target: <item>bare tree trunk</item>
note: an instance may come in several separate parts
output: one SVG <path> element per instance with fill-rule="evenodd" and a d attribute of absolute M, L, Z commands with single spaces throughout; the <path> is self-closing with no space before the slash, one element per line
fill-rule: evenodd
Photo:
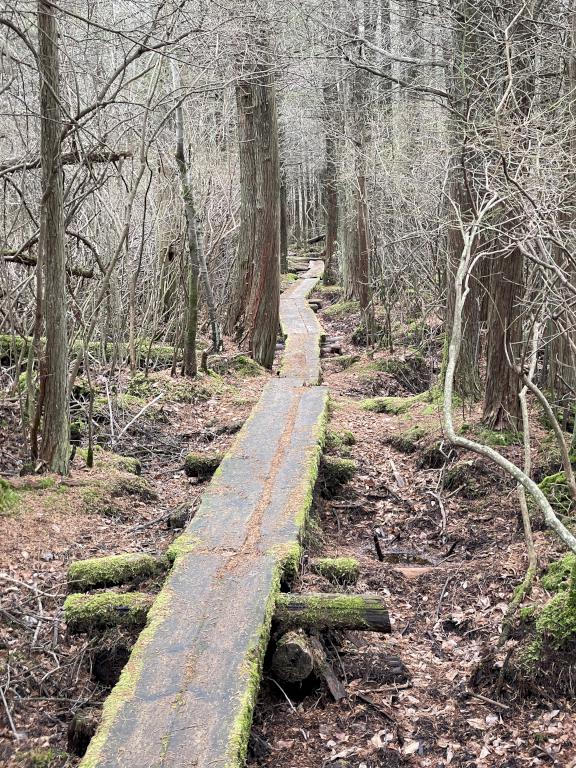
<path fill-rule="evenodd" d="M 280 184 L 280 270 L 282 274 L 288 273 L 288 232 L 287 209 L 287 194 L 285 176 L 282 172 Z"/>
<path fill-rule="evenodd" d="M 324 204 L 326 212 L 325 259 L 324 284 L 331 284 L 335 278 L 335 261 L 338 232 L 338 206 L 337 183 L 337 147 L 334 132 L 334 112 L 337 108 L 337 91 L 336 84 L 329 84 L 324 86 L 324 121 L 326 162 L 324 176 Z"/>
<path fill-rule="evenodd" d="M 252 357 L 264 367 L 271 368 L 274 357 L 279 321 L 280 272 L 279 267 L 280 225 L 280 179 L 276 98 L 273 75 L 271 71 L 267 49 L 262 46 L 253 84 L 254 98 L 253 126 L 256 155 L 256 186 L 251 191 L 253 195 L 252 204 L 255 209 L 254 272 L 247 315 L 249 344 Z"/>
<path fill-rule="evenodd" d="M 227 325 L 228 332 L 240 339 L 244 334 L 246 319 L 245 315 L 249 300 L 253 277 L 256 217 L 256 210 L 254 204 L 256 193 L 256 152 L 254 134 L 254 94 L 255 84 L 248 79 L 238 81 L 236 89 L 239 153 L 240 181 L 240 227 L 236 260 L 234 281 L 228 314 Z"/>
<path fill-rule="evenodd" d="M 516 349 L 518 344 L 522 339 L 522 325 L 520 317 L 519 304 L 524 292 L 523 273 L 523 258 L 519 249 L 515 248 L 495 261 L 490 282 L 491 301 L 488 320 L 489 336 L 487 347 L 486 384 L 483 411 L 483 419 L 490 429 L 518 429 L 521 417 L 521 404 L 519 398 L 520 382 L 516 373 L 508 363 L 508 351 Z"/>
<path fill-rule="evenodd" d="M 44 398 L 44 412 L 40 460 L 52 471 L 67 475 L 69 468 L 69 399 L 67 375 L 68 359 L 68 341 L 66 319 L 66 264 L 64 235 L 63 180 L 61 149 L 61 135 L 62 125 L 60 99 L 58 35 L 55 10 L 51 4 L 38 0 L 38 63 L 40 83 L 41 145 L 42 177 L 41 228 L 40 242 L 43 253 L 40 263 L 44 265 L 45 277 L 44 312 L 46 327 L 46 344 L 45 363 L 42 367 Z"/>

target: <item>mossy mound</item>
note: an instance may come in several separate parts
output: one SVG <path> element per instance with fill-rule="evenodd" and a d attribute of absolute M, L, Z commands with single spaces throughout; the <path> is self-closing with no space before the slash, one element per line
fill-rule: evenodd
<path fill-rule="evenodd" d="M 18 503 L 19 497 L 16 491 L 15 492 L 7 480 L 0 478 L 0 516 L 10 514 L 11 512 Z"/>
<path fill-rule="evenodd" d="M 351 480 L 357 470 L 357 464 L 349 459 L 323 455 L 320 466 L 320 484 L 323 495 L 327 498 L 331 498 L 345 484 Z"/>
<path fill-rule="evenodd" d="M 185 471 L 188 476 L 203 479 L 211 477 L 217 470 L 224 457 L 223 453 L 205 453 L 191 452 L 185 457 L 184 467 Z"/>
<path fill-rule="evenodd" d="M 125 497 L 135 497 L 142 501 L 152 501 L 158 499 L 158 495 L 153 486 L 145 478 L 111 469 L 106 479 L 96 478 L 91 486 L 82 489 L 81 495 L 84 511 L 90 514 L 97 514 L 105 516 L 113 516 L 117 510 L 114 499 Z"/>
<path fill-rule="evenodd" d="M 505 430 L 497 431 L 482 428 L 473 431 L 479 443 L 481 443 L 493 447 L 506 447 L 512 445 L 521 445 L 523 441 L 523 435 L 521 432 Z"/>
<path fill-rule="evenodd" d="M 143 501 L 158 500 L 158 495 L 151 483 L 144 478 L 127 473 L 119 473 L 115 476 L 112 476 L 108 482 L 104 487 L 110 494 L 113 497 L 133 496 L 138 498 Z"/>
<path fill-rule="evenodd" d="M 569 553 L 560 560 L 550 564 L 546 572 L 542 577 L 540 581 L 542 587 L 551 592 L 556 592 L 568 589 L 572 571 L 576 566 L 576 555 Z"/>
<path fill-rule="evenodd" d="M 423 356 L 417 354 L 402 358 L 392 358 L 375 360 L 368 365 L 369 370 L 386 373 L 392 377 L 407 390 L 416 394 L 428 391 L 430 384 L 430 372 L 426 361 Z"/>
<path fill-rule="evenodd" d="M 339 558 L 319 558 L 314 560 L 312 564 L 312 570 L 317 574 L 322 576 L 332 583 L 344 586 L 352 585 L 356 583 L 359 577 L 360 570 L 358 560 L 354 558 L 341 557 Z"/>
<path fill-rule="evenodd" d="M 135 584 L 162 573 L 167 564 L 148 554 L 142 553 L 127 553 L 122 554 L 76 561 L 69 566 L 67 578 L 69 591 L 87 591 L 91 589 L 114 586 L 127 583 Z"/>
<path fill-rule="evenodd" d="M 94 466 L 101 466 L 106 467 L 138 476 L 141 474 L 141 463 L 137 458 L 125 456 L 108 451 L 98 445 L 93 447 L 93 458 Z M 88 450 L 80 447 L 77 451 L 77 455 L 85 461 L 87 460 Z"/>
<path fill-rule="evenodd" d="M 325 449 L 347 456 L 350 452 L 349 447 L 355 445 L 356 441 L 353 433 L 349 430 L 333 431 L 335 430 L 327 430 L 325 438 Z"/>
<path fill-rule="evenodd" d="M 320 293 L 322 297 L 327 297 L 335 299 L 342 295 L 342 287 L 337 285 L 318 285 L 314 291 Z"/>
<path fill-rule="evenodd" d="M 562 471 L 546 477 L 538 484 L 540 488 L 549 500 L 553 507 L 559 512 L 566 514 L 573 512 L 576 502 L 572 499 L 567 482 L 565 473 Z"/>
<path fill-rule="evenodd" d="M 332 318 L 342 318 L 349 314 L 358 313 L 360 309 L 359 302 L 351 300 L 349 301 L 342 301 L 328 306 L 323 310 L 323 314 Z"/>
<path fill-rule="evenodd" d="M 536 619 L 535 626 L 537 632 L 543 640 L 550 642 L 555 647 L 560 648 L 565 647 L 567 643 L 573 643 L 576 639 L 576 592 L 570 589 L 557 593 L 542 609 Z"/>
<path fill-rule="evenodd" d="M 342 370 L 347 370 L 360 361 L 361 358 L 357 355 L 338 355 L 330 358 L 330 362 L 338 366 Z"/>
<path fill-rule="evenodd" d="M 230 372 L 235 374 L 240 377 L 255 377 L 263 375 L 265 371 L 259 364 L 248 356 L 243 354 L 239 354 L 228 358 L 215 358 L 211 359 L 210 364 L 211 368 L 218 373 L 225 373 Z"/>
<path fill-rule="evenodd" d="M 108 592 L 95 595 L 75 594 L 69 594 L 64 603 L 64 618 L 69 630 L 72 634 L 91 632 L 95 630 L 103 630 L 113 626 L 140 627 L 145 626 L 147 614 L 153 601 L 153 597 L 147 594 L 135 593 L 120 593 Z"/>
<path fill-rule="evenodd" d="M 419 426 L 415 426 L 400 433 L 388 436 L 385 440 L 385 442 L 401 452 L 407 454 L 413 454 L 418 448 L 418 442 L 427 435 L 427 430 L 424 428 Z"/>
<path fill-rule="evenodd" d="M 371 412 L 382 413 L 394 415 L 399 415 L 407 413 L 413 405 L 419 402 L 418 398 L 412 397 L 376 397 L 363 400 L 360 404 L 362 409 Z"/>

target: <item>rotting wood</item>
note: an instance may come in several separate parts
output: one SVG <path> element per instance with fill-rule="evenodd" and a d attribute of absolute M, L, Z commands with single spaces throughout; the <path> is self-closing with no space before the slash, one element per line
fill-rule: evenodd
<path fill-rule="evenodd" d="M 301 629 L 288 632 L 281 636 L 276 645 L 271 664 L 271 671 L 280 681 L 292 684 L 305 681 L 313 673 L 315 664 L 314 650 L 308 637 Z"/>
<path fill-rule="evenodd" d="M 319 678 L 323 679 L 331 694 L 335 701 L 339 701 L 347 697 L 346 689 L 336 675 L 327 657 L 326 651 L 322 642 L 318 637 L 314 636 L 310 638 L 310 644 L 313 650 L 314 658 L 314 668 L 316 673 Z"/>
<path fill-rule="evenodd" d="M 386 633 L 391 633 L 389 613 L 383 599 L 376 595 L 355 595 L 349 594 L 312 593 L 308 594 L 280 594 L 277 600 L 274 618 L 283 627 L 299 627 L 317 630 L 335 629 L 364 630 Z"/>

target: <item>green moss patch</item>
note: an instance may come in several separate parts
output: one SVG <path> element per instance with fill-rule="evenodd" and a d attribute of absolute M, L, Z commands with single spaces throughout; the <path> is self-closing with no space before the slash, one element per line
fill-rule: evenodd
<path fill-rule="evenodd" d="M 572 594 L 569 589 L 558 593 L 545 605 L 536 619 L 536 630 L 538 634 L 558 648 L 565 646 L 569 642 L 576 641 L 576 595 Z"/>
<path fill-rule="evenodd" d="M 0 478 L 0 516 L 9 514 L 13 512 L 19 500 L 18 492 L 14 491 L 10 484 L 7 480 Z"/>
<path fill-rule="evenodd" d="M 413 405 L 422 401 L 417 397 L 377 397 L 363 400 L 360 404 L 362 409 L 370 412 L 383 413 L 394 415 L 399 415 L 407 413 Z"/>
<path fill-rule="evenodd" d="M 334 318 L 341 318 L 347 315 L 359 312 L 360 306 L 358 301 L 342 301 L 326 307 L 323 311 L 324 315 Z"/>
<path fill-rule="evenodd" d="M 400 433 L 389 435 L 384 441 L 399 451 L 406 454 L 413 454 L 418 448 L 418 443 L 422 438 L 426 436 L 428 432 L 425 428 L 419 426 L 415 426 Z"/>
<path fill-rule="evenodd" d="M 101 466 L 136 475 L 141 475 L 141 463 L 137 458 L 125 456 L 108 451 L 99 446 L 94 446 L 93 451 L 93 458 L 94 466 Z M 77 455 L 86 461 L 87 459 L 88 450 L 84 448 L 78 448 Z"/>
<path fill-rule="evenodd" d="M 150 595 L 139 593 L 120 593 L 108 592 L 95 595 L 77 594 L 69 594 L 64 603 L 64 618 L 69 630 L 73 634 L 90 632 L 118 626 L 133 627 L 143 627 L 146 622 L 146 618 L 154 598 Z"/>
<path fill-rule="evenodd" d="M 210 360 L 210 365 L 213 370 L 219 373 L 233 373 L 240 377 L 255 377 L 263 375 L 266 371 L 259 364 L 248 356 L 243 354 L 239 354 L 228 358 L 214 358 Z"/>
<path fill-rule="evenodd" d="M 67 753 L 60 750 L 56 750 L 52 748 L 40 748 L 29 751 L 18 753 L 16 757 L 18 764 L 22 768 L 57 768 L 65 763 L 67 757 Z"/>
<path fill-rule="evenodd" d="M 546 572 L 542 577 L 540 582 L 543 588 L 551 592 L 556 592 L 568 589 L 572 571 L 576 566 L 576 555 L 569 553 L 560 560 L 550 564 Z"/>
<path fill-rule="evenodd" d="M 540 482 L 539 486 L 556 510 L 564 514 L 568 514 L 573 511 L 575 504 L 570 492 L 567 482 L 565 473 L 563 471 L 547 476 Z"/>
<path fill-rule="evenodd" d="M 145 553 L 128 553 L 98 558 L 94 558 L 73 562 L 68 569 L 68 586 L 70 591 L 85 591 L 96 588 L 107 587 L 128 583 L 138 583 L 148 578 L 156 576 L 164 571 L 168 563 Z"/>
<path fill-rule="evenodd" d="M 312 563 L 312 570 L 317 574 L 322 576 L 332 583 L 344 586 L 355 584 L 359 577 L 360 570 L 358 560 L 350 557 L 342 557 L 338 558 L 321 558 L 315 559 Z"/>
<path fill-rule="evenodd" d="M 211 477 L 217 470 L 224 457 L 223 453 L 205 453 L 191 452 L 185 457 L 184 467 L 185 471 L 188 476 L 203 479 Z"/>
<path fill-rule="evenodd" d="M 327 430 L 325 440 L 325 449 L 344 455 L 348 455 L 350 446 L 353 446 L 356 442 L 354 435 L 350 430 L 340 430 L 342 431 Z"/>

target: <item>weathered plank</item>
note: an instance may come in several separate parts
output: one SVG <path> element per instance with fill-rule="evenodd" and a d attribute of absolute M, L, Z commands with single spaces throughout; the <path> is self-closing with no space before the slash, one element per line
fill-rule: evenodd
<path fill-rule="evenodd" d="M 323 434 L 327 394 L 324 388 L 309 385 L 319 382 L 319 346 L 322 330 L 305 299 L 321 273 L 322 265 L 314 264 L 309 273 L 282 295 L 281 317 L 287 345 L 280 377 L 268 383 L 256 407 L 212 479 L 196 515 L 172 548 L 174 565 L 148 616 L 148 621 L 117 684 L 105 704 L 102 721 L 80 768 L 232 768 L 241 764 L 244 758 L 261 668 L 282 571 L 294 565 L 299 555 L 299 535 L 310 507 Z"/>

